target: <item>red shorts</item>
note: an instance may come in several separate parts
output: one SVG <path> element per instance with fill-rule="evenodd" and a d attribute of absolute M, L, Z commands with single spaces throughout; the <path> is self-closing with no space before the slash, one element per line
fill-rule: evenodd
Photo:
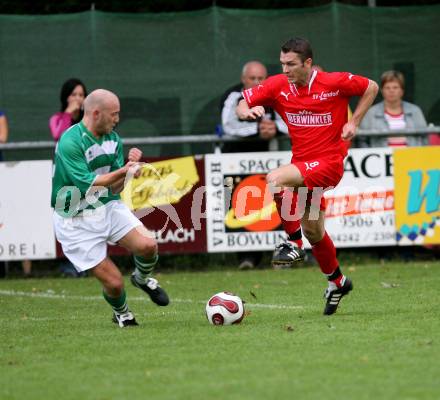
<path fill-rule="evenodd" d="M 341 181 L 344 171 L 344 158 L 338 154 L 338 155 L 323 157 L 315 159 L 311 159 L 306 161 L 295 161 L 292 159 L 291 163 L 297 167 L 304 179 L 305 186 L 311 191 L 315 188 L 321 188 L 325 191 L 333 188 Z M 320 206 L 320 210 L 325 210 L 325 202 L 322 196 Z"/>

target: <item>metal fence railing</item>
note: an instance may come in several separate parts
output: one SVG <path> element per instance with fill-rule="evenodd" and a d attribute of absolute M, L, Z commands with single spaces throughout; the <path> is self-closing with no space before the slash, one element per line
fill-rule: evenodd
<path fill-rule="evenodd" d="M 227 136 L 220 136 L 216 134 L 205 134 L 201 135 L 178 135 L 154 137 L 146 137 L 122 138 L 124 146 L 135 145 L 176 145 L 174 144 L 208 143 L 219 144 L 225 142 L 243 141 L 250 140 L 261 140 L 257 139 L 240 138 Z M 358 130 L 357 137 L 379 136 L 384 137 L 403 136 L 425 136 L 429 134 L 440 133 L 440 126 L 429 126 L 428 128 L 395 130 L 391 131 L 383 130 Z M 53 149 L 56 144 L 54 141 L 20 141 L 0 144 L 0 150 L 21 150 L 44 149 Z M 278 150 L 280 141 L 289 139 L 288 135 L 284 136 L 279 136 L 271 140 L 269 148 L 273 151 Z"/>

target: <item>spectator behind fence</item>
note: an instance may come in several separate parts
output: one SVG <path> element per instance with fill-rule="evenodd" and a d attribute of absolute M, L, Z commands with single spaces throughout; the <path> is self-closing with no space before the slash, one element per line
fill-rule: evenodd
<path fill-rule="evenodd" d="M 380 85 L 383 101 L 371 107 L 360 125 L 360 129 L 375 130 L 381 131 L 386 130 L 394 131 L 392 130 L 411 129 L 426 128 L 427 124 L 423 113 L 417 105 L 402 100 L 404 93 L 405 83 L 403 73 L 391 70 L 383 73 L 381 77 L 381 81 Z M 399 146 L 420 146 L 428 144 L 428 133 L 423 136 L 404 136 L 394 137 L 372 136 L 358 138 L 359 147 L 376 147 Z"/>
<path fill-rule="evenodd" d="M 60 139 L 61 135 L 71 126 L 81 120 L 83 116 L 83 102 L 87 94 L 86 86 L 78 79 L 72 78 L 63 83 L 60 95 L 61 107 L 61 111 L 56 113 L 50 118 L 49 123 L 50 130 L 53 138 L 56 142 Z"/>
<path fill-rule="evenodd" d="M 269 151 L 269 140 L 276 136 L 280 132 L 287 134 L 287 128 L 281 117 L 272 110 L 268 109 L 265 116 L 259 121 L 251 121 L 240 120 L 236 113 L 236 108 L 239 102 L 242 98 L 242 91 L 253 87 L 259 84 L 267 78 L 267 69 L 263 64 L 257 61 L 250 61 L 243 66 L 241 78 L 241 83 L 227 90 L 223 95 L 221 101 L 221 116 L 223 133 L 227 136 L 246 138 L 259 138 L 265 141 L 251 141 L 229 142 L 224 143 L 222 151 L 228 153 L 260 151 Z M 253 268 L 260 263 L 263 255 L 263 252 L 245 252 L 238 253 L 239 269 L 248 269 Z"/>
<path fill-rule="evenodd" d="M 87 91 L 85 86 L 81 80 L 72 77 L 63 83 L 60 94 L 61 111 L 54 114 L 49 121 L 49 125 L 53 139 L 58 142 L 62 134 L 69 128 L 80 121 L 83 116 L 83 104 L 84 100 L 87 95 Z M 86 272 L 78 272 L 73 265 L 67 258 L 60 262 L 60 273 L 66 277 L 80 277 L 86 275 Z"/>
<path fill-rule="evenodd" d="M 246 138 L 254 138 L 258 137 L 265 141 L 254 141 L 226 142 L 223 147 L 223 152 L 238 152 L 265 151 L 269 150 L 268 141 L 280 133 L 287 134 L 288 130 L 284 122 L 279 115 L 269 108 L 264 116 L 260 121 L 254 122 L 244 121 L 239 119 L 235 110 L 238 103 L 242 98 L 241 94 L 243 90 L 251 88 L 259 84 L 267 78 L 267 69 L 263 64 L 257 61 L 250 61 L 243 66 L 241 78 L 241 83 L 229 89 L 223 94 L 221 102 L 221 116 L 223 133 L 227 136 Z"/>

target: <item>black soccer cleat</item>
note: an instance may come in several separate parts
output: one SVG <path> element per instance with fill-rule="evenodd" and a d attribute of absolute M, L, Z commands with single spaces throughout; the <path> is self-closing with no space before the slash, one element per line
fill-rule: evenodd
<path fill-rule="evenodd" d="M 351 281 L 347 277 L 344 283 L 341 287 L 331 291 L 327 288 L 324 294 L 324 298 L 327 298 L 325 308 L 323 314 L 326 315 L 330 315 L 334 314 L 337 310 L 339 303 L 343 296 L 347 295 L 353 289 L 353 285 Z"/>
<path fill-rule="evenodd" d="M 160 306 L 167 306 L 169 303 L 169 298 L 167 294 L 164 289 L 160 287 L 157 280 L 153 278 L 148 278 L 144 284 L 139 284 L 135 278 L 134 272 L 131 276 L 131 283 L 136 287 L 142 290 L 148 294 L 154 303 Z"/>
<path fill-rule="evenodd" d="M 286 241 L 281 243 L 275 248 L 272 260 L 272 264 L 273 268 L 277 269 L 288 268 L 292 267 L 294 263 L 304 260 L 306 254 L 305 250 L 288 241 Z"/>
<path fill-rule="evenodd" d="M 116 323 L 117 324 L 122 328 L 132 326 L 138 326 L 138 324 L 133 314 L 129 311 L 127 313 L 121 314 L 113 314 L 112 322 Z"/>

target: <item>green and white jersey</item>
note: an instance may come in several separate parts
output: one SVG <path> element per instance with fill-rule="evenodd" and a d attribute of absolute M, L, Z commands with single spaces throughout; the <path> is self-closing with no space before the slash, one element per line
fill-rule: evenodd
<path fill-rule="evenodd" d="M 120 195 L 112 193 L 111 188 L 101 188 L 101 190 L 91 190 L 92 186 L 98 175 L 102 175 L 116 170 L 124 166 L 124 161 L 122 141 L 117 133 L 113 131 L 109 134 L 104 135 L 98 139 L 81 122 L 74 125 L 63 134 L 57 145 L 55 155 L 55 165 L 52 182 L 52 190 L 51 203 L 57 213 L 64 217 L 72 217 L 86 209 L 95 209 L 113 200 L 120 199 Z"/>

